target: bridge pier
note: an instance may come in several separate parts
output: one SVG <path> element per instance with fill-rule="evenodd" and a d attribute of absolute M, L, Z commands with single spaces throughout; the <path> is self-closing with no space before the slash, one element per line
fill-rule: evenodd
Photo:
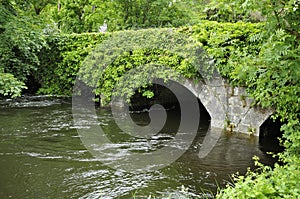
<path fill-rule="evenodd" d="M 253 104 L 253 99 L 249 97 L 245 89 L 246 88 L 237 87 L 231 88 L 233 87 L 229 87 L 230 96 L 228 96 L 228 104 L 227 117 L 229 121 L 233 126 L 233 130 L 239 132 L 252 134 L 259 137 L 260 131 L 260 127 L 268 118 L 275 110 L 269 109 L 264 109 L 260 107 Z"/>
<path fill-rule="evenodd" d="M 253 100 L 246 92 L 245 88 L 239 87 L 232 87 L 221 77 L 217 75 L 214 75 L 214 78 L 207 80 L 203 82 L 194 83 L 194 80 L 187 80 L 184 86 L 197 96 L 201 102 L 207 110 L 211 117 L 211 127 L 216 128 L 221 128 L 226 130 L 231 131 L 250 134 L 250 135 L 259 136 L 260 132 L 260 127 L 264 122 L 275 110 L 269 109 L 263 109 L 257 106 L 253 105 Z"/>

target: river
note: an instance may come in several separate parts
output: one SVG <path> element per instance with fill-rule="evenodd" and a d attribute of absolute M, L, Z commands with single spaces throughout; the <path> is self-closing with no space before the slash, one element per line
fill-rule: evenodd
<path fill-rule="evenodd" d="M 209 127 L 209 115 L 201 118 L 198 133 L 190 148 L 178 159 L 170 165 L 158 170 L 148 171 L 127 172 L 123 170 L 115 169 L 108 167 L 92 156 L 82 143 L 73 121 L 71 98 L 54 98 L 41 96 L 25 97 L 14 100 L 2 99 L 0 102 L 0 198 L 134 198 L 146 198 L 150 195 L 159 198 L 171 196 L 178 198 L 186 196 L 193 198 L 212 198 L 219 187 L 224 187 L 226 183 L 231 182 L 231 174 L 238 172 L 242 174 L 250 167 L 254 167 L 252 156 L 259 156 L 262 162 L 272 165 L 275 160 L 263 150 L 256 137 L 232 133 L 222 133 L 212 151 L 204 158 L 200 159 L 197 154 Z M 104 108 L 96 108 L 99 123 L 107 133 L 112 135 L 119 130 L 115 124 L 110 109 Z M 171 139 L 166 134 L 172 132 L 176 132 L 178 116 L 176 108 L 169 113 L 171 118 L 166 126 L 167 129 L 159 139 L 163 143 Z M 138 124 L 149 119 L 146 112 L 135 112 L 131 114 Z M 143 146 L 138 142 L 134 142 L 128 146 L 135 150 Z M 115 146 L 125 138 L 121 136 L 113 136 Z"/>

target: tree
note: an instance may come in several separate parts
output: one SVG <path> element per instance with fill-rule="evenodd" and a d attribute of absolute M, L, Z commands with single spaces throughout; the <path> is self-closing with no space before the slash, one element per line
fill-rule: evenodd
<path fill-rule="evenodd" d="M 22 88 L 25 88 L 23 82 L 25 82 L 33 70 L 36 70 L 39 63 L 37 53 L 46 43 L 43 36 L 43 25 L 40 19 L 32 15 L 32 12 L 28 12 L 28 8 L 25 3 L 19 5 L 17 1 L 6 0 L 0 0 L 0 41 L 1 39 L 0 48 L 0 73 L 2 78 L 0 94 L 13 94 L 14 96 L 19 94 Z M 10 79 L 12 83 L 8 83 Z"/>
<path fill-rule="evenodd" d="M 179 2 L 167 0 L 117 0 L 121 8 L 122 12 L 122 17 L 126 28 L 136 28 L 159 27 L 166 27 L 170 26 L 175 27 L 186 24 L 188 20 L 188 16 L 187 13 L 179 9 L 180 1 Z"/>
<path fill-rule="evenodd" d="M 135 29 L 155 27 L 178 27 L 189 23 L 191 18 L 190 14 L 195 14 L 195 11 L 191 12 L 191 10 L 184 1 L 176 0 L 178 1 L 168 0 L 113 0 L 115 1 L 107 0 L 65 0 L 61 2 L 59 11 L 56 7 L 52 6 L 52 15 L 54 19 L 58 24 L 59 28 L 64 32 L 68 33 L 97 32 L 100 26 L 104 23 L 108 23 L 108 30 L 111 31 L 129 29 Z M 199 1 L 200 0 L 195 0 L 191 2 Z"/>

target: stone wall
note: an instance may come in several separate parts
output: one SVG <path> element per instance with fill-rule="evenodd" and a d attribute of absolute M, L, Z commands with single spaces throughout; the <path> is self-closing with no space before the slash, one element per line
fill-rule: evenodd
<path fill-rule="evenodd" d="M 253 105 L 253 99 L 251 99 L 244 88 L 240 87 L 232 87 L 221 77 L 215 74 L 213 79 L 207 80 L 203 82 L 194 83 L 194 80 L 187 80 L 184 86 L 197 96 L 200 100 L 207 110 L 211 117 L 211 127 L 218 128 L 222 128 L 231 131 L 239 132 L 259 136 L 260 127 L 267 118 L 273 113 L 273 109 L 263 109 L 257 106 Z"/>

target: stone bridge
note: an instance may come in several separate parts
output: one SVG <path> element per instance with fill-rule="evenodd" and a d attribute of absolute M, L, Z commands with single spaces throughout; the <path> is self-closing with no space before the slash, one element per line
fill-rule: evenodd
<path fill-rule="evenodd" d="M 269 109 L 262 109 L 256 106 L 252 106 L 253 101 L 247 94 L 244 88 L 237 87 L 233 88 L 227 83 L 212 66 L 214 66 L 214 61 L 210 59 L 202 48 L 202 44 L 198 43 L 186 35 L 174 32 L 169 29 L 165 29 L 161 31 L 153 30 L 127 31 L 114 35 L 108 40 L 104 40 L 96 49 L 86 63 L 86 68 L 82 71 L 88 71 L 86 79 L 96 79 L 101 77 L 91 75 L 91 71 L 95 74 L 103 74 L 104 67 L 112 63 L 114 59 L 126 52 L 131 52 L 140 49 L 158 49 L 175 54 L 187 60 L 191 65 L 196 66 L 204 80 L 196 83 L 191 79 L 180 83 L 197 97 L 205 107 L 211 118 L 211 127 L 220 128 L 226 128 L 227 130 L 251 134 L 259 137 L 260 127 L 268 117 L 272 114 L 273 110 Z M 135 76 L 140 71 L 135 69 L 132 74 L 129 73 L 128 79 Z M 216 71 L 211 74 L 207 74 L 207 69 Z M 203 74 L 209 75 L 210 77 L 204 77 Z M 119 49 L 112 51 L 108 49 Z M 146 35 L 144 31 L 148 31 Z M 163 72 L 169 72 L 167 70 Z M 118 105 L 122 106 L 122 103 Z"/>
<path fill-rule="evenodd" d="M 270 109 L 263 109 L 260 107 L 252 105 L 253 99 L 251 99 L 244 88 L 240 87 L 232 87 L 228 84 L 224 78 L 217 74 L 216 74 L 210 79 L 204 81 L 206 82 L 200 82 L 196 83 L 192 80 L 186 80 L 184 86 L 196 96 L 201 102 L 204 106 L 211 117 L 211 127 L 216 128 L 223 128 L 229 131 L 239 132 L 244 133 L 250 134 L 255 136 L 259 136 L 260 131 L 260 127 L 268 117 L 272 114 L 274 110 Z"/>
<path fill-rule="evenodd" d="M 178 82 L 174 80 L 171 80 L 177 84 L 181 85 L 181 89 L 185 88 L 196 96 L 200 101 L 210 116 L 211 120 L 210 127 L 212 128 L 220 129 L 235 132 L 245 133 L 250 135 L 259 136 L 261 126 L 269 117 L 274 111 L 273 109 L 264 109 L 253 104 L 253 100 L 247 93 L 245 88 L 241 87 L 232 87 L 225 79 L 220 76 L 218 72 L 216 72 L 208 78 L 203 77 L 204 81 L 196 81 L 193 79 L 186 79 L 183 81 Z M 153 100 L 150 104 L 161 104 L 178 103 L 170 94 L 171 91 L 164 90 L 160 92 L 161 98 Z M 144 102 L 138 102 L 138 99 L 134 101 L 134 106 L 141 107 L 145 106 Z M 113 104 L 120 108 L 125 106 L 123 101 L 117 101 Z M 177 90 L 177 92 L 181 92 L 183 96 L 186 91 Z"/>

